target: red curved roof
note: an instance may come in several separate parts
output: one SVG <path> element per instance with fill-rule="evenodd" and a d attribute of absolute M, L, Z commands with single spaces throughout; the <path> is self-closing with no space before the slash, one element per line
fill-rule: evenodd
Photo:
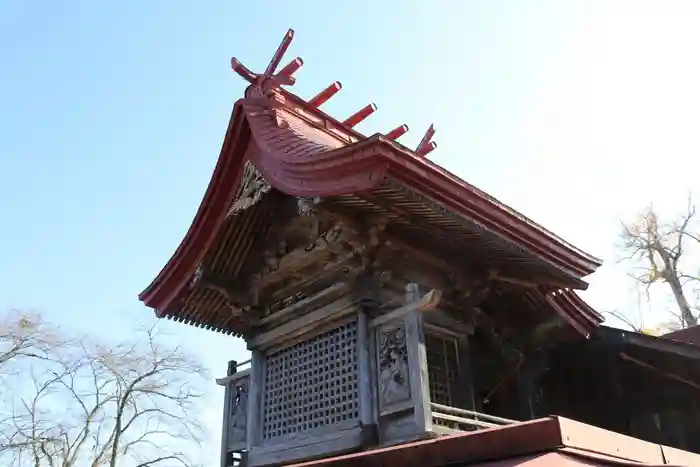
<path fill-rule="evenodd" d="M 186 286 L 197 266 L 220 230 L 231 201 L 238 188 L 245 161 L 245 153 L 250 135 L 249 129 L 245 123 L 245 118 L 240 110 L 241 100 L 235 105 L 220 155 L 207 189 L 194 219 L 181 243 L 165 266 L 147 288 L 138 297 L 145 305 L 155 309 L 157 314 L 168 307 L 179 291 Z"/>
<path fill-rule="evenodd" d="M 572 277 L 579 279 L 591 273 L 600 265 L 600 261 L 580 250 L 417 153 L 382 135 L 364 138 L 346 124 L 341 123 L 299 98 L 281 89 L 273 76 L 239 72 L 254 83 L 246 90 L 246 97 L 235 104 L 221 152 L 208 187 L 197 213 L 184 239 L 164 268 L 139 297 L 147 306 L 160 311 L 167 310 L 180 291 L 187 286 L 197 267 L 219 232 L 239 186 L 245 162 L 250 160 L 274 188 L 289 195 L 323 197 L 356 193 L 376 187 L 389 177 L 417 191 L 455 213 L 469 219 L 521 249 L 538 257 Z"/>

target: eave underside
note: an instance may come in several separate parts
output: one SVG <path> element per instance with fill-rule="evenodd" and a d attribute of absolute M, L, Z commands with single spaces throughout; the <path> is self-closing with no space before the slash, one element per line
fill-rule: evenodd
<path fill-rule="evenodd" d="M 387 181 L 374 190 L 357 195 L 326 198 L 317 208 L 328 212 L 356 218 L 387 219 L 387 233 L 392 237 L 403 240 L 416 252 L 432 253 L 442 258 L 446 271 L 462 269 L 476 274 L 496 271 L 511 280 L 529 285 L 525 287 L 504 282 L 501 289 L 508 290 L 509 307 L 534 325 L 550 317 L 560 316 L 581 333 L 587 334 L 602 319 L 593 310 L 587 309 L 573 292 L 564 292 L 554 296 L 551 292 L 561 286 L 577 287 L 581 285 L 554 267 L 511 245 L 474 223 L 449 213 L 396 183 Z M 237 280 L 261 235 L 276 224 L 280 195 L 273 190 L 258 203 L 227 219 L 222 230 L 202 263 L 210 272 Z M 235 335 L 245 334 L 251 330 L 251 324 L 245 315 L 235 314 L 230 302 L 225 295 L 216 290 L 194 287 L 183 288 L 170 310 L 163 310 L 162 316 L 189 324 Z M 513 300 L 513 289 L 517 291 Z"/>
<path fill-rule="evenodd" d="M 214 273 L 223 277 L 237 277 L 251 253 L 257 238 L 273 225 L 276 205 L 269 197 L 227 220 L 212 248 L 207 252 L 201 265 Z M 238 336 L 248 328 L 245 316 L 233 314 L 232 305 L 226 297 L 216 290 L 190 286 L 183 289 L 175 300 L 173 305 L 169 310 L 160 310 L 163 317 L 187 324 Z"/>
<path fill-rule="evenodd" d="M 583 289 L 587 288 L 587 283 L 565 272 L 544 260 L 506 241 L 498 235 L 489 231 L 475 221 L 454 213 L 394 180 L 388 179 L 374 190 L 357 194 L 329 198 L 326 202 L 330 209 L 353 211 L 365 216 L 380 216 L 387 219 L 390 230 L 396 231 L 400 237 L 413 238 L 427 250 L 439 251 L 443 256 L 455 261 L 455 267 L 461 267 L 457 262 L 462 262 L 470 268 L 477 269 L 492 269 L 527 282 L 542 284 L 556 284 L 560 287 Z"/>

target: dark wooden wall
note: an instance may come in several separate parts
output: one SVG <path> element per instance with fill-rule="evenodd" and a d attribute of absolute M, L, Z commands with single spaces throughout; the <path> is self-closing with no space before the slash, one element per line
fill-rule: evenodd
<path fill-rule="evenodd" d="M 639 365 L 620 357 L 621 347 L 593 340 L 559 346 L 551 351 L 549 368 L 540 381 L 543 393 L 543 410 L 550 414 L 555 414 L 649 441 L 700 453 L 700 390 L 667 375 L 660 371 Z M 668 354 L 668 366 L 682 366 L 679 356 Z M 700 361 L 684 361 L 686 365 L 700 367 Z"/>

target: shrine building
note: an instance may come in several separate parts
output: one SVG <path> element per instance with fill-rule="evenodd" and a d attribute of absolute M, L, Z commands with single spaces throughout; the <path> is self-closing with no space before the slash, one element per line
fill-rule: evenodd
<path fill-rule="evenodd" d="M 603 317 L 578 297 L 601 262 L 430 160 L 435 129 L 430 125 L 416 149 L 402 145 L 406 124 L 368 138 L 353 129 L 377 109 L 372 103 L 338 120 L 321 109 L 342 87 L 337 81 L 307 100 L 289 91 L 303 62 L 299 57 L 280 67 L 294 34 L 290 29 L 265 70 L 252 71 L 233 58 L 232 70 L 249 83 L 244 96 L 235 103 L 216 167 L 190 228 L 172 257 L 139 298 L 159 316 L 246 340 L 252 361 L 229 364 L 227 375 L 217 381 L 226 388 L 220 467 L 287 465 L 473 465 L 494 466 L 700 465 L 700 426 L 700 341 L 655 337 L 603 326 Z"/>

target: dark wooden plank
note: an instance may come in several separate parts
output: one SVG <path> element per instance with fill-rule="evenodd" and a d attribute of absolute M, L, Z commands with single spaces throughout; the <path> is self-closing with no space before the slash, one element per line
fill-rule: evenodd
<path fill-rule="evenodd" d="M 281 464 L 299 461 L 315 457 L 338 454 L 358 448 L 362 445 L 363 438 L 362 429 L 356 422 L 354 426 L 344 429 L 335 429 L 331 426 L 326 428 L 324 433 L 292 439 L 287 442 L 281 442 L 255 448 L 248 453 L 248 467 L 254 467 L 273 464 Z"/>
<path fill-rule="evenodd" d="M 278 311 L 267 316 L 260 320 L 260 324 L 264 325 L 275 321 L 285 317 L 291 314 L 297 313 L 313 306 L 317 303 L 326 299 L 331 298 L 335 295 L 347 291 L 348 287 L 346 283 L 340 282 L 329 287 L 312 296 L 302 300 Z"/>
<path fill-rule="evenodd" d="M 360 411 L 360 420 L 364 426 L 368 426 L 376 424 L 373 414 L 374 397 L 371 374 L 371 358 L 369 342 L 369 335 L 368 316 L 366 310 L 362 309 L 358 313 L 357 338 L 358 356 L 358 383 Z"/>
<path fill-rule="evenodd" d="M 345 297 L 326 306 L 288 322 L 269 331 L 255 336 L 248 341 L 248 347 L 251 349 L 263 349 L 272 345 L 278 345 L 285 341 L 289 340 L 309 332 L 318 327 L 327 324 L 330 319 L 335 319 L 351 313 L 357 309 L 351 298 Z"/>

